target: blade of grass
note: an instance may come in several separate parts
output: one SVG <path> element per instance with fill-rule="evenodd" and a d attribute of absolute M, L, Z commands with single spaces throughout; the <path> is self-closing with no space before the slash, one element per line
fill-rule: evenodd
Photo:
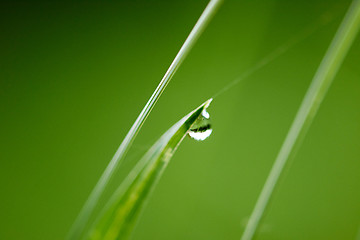
<path fill-rule="evenodd" d="M 360 0 L 354 0 L 345 16 L 322 61 L 303 100 L 295 118 L 276 159 L 261 192 L 244 232 L 241 239 L 246 240 L 252 239 L 271 197 L 273 191 L 285 165 L 291 154 L 294 154 L 294 150 L 300 145 L 301 141 L 309 128 L 326 93 L 343 61 L 359 30 L 360 24 Z"/>
<path fill-rule="evenodd" d="M 119 166 L 140 129 L 154 106 L 174 74 L 193 46 L 219 7 L 222 0 L 211 0 L 205 9 L 197 22 L 184 43 L 167 71 L 159 84 L 148 101 L 122 142 L 100 178 L 88 198 L 76 219 L 68 234 L 67 239 L 79 239 L 93 212 L 95 207 L 114 173 Z"/>
<path fill-rule="evenodd" d="M 194 123 L 201 117 L 204 110 L 209 106 L 211 99 L 210 99 L 176 123 L 156 142 L 133 169 L 112 197 L 102 214 L 99 220 L 90 232 L 89 239 L 96 240 L 119 240 L 128 239 L 136 223 L 138 217 L 152 190 L 153 190 L 175 151 Z"/>

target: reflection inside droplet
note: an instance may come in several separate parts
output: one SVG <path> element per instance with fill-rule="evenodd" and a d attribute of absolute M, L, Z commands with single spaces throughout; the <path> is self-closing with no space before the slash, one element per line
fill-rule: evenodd
<path fill-rule="evenodd" d="M 210 136 L 212 132 L 212 129 L 208 129 L 208 130 L 201 132 L 196 132 L 192 130 L 190 130 L 189 135 L 191 137 L 196 140 L 200 141 L 204 140 Z"/>
<path fill-rule="evenodd" d="M 204 109 L 203 113 L 202 111 L 202 116 L 195 122 L 191 128 L 188 133 L 190 137 L 198 141 L 200 141 L 204 140 L 210 136 L 212 132 L 210 121 L 210 116 L 208 112 Z"/>

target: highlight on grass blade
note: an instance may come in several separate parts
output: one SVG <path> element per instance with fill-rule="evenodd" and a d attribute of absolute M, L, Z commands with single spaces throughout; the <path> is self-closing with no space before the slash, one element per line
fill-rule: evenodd
<path fill-rule="evenodd" d="M 202 121 L 209 120 L 209 115 L 206 109 L 212 100 L 211 98 L 196 109 L 184 117 L 174 125 L 164 134 L 160 138 L 150 149 L 133 169 L 124 181 L 119 187 L 103 210 L 98 219 L 90 231 L 87 239 L 98 240 L 112 240 L 116 239 L 119 240 L 128 239 L 136 223 L 136 221 L 152 191 L 160 178 L 170 159 L 181 142 L 187 134 L 191 135 L 197 128 L 197 133 L 208 132 L 207 126 L 210 126 L 209 123 L 205 122 L 205 128 Z"/>

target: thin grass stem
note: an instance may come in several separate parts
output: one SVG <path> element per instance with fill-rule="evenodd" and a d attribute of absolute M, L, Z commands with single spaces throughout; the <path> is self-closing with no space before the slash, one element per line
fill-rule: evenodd
<path fill-rule="evenodd" d="M 331 18 L 324 19 L 324 16 L 321 16 L 316 22 L 302 30 L 292 37 L 286 42 L 278 47 L 269 54 L 264 57 L 258 62 L 235 79 L 227 84 L 220 90 L 215 93 L 211 98 L 215 98 L 231 89 L 235 86 L 255 73 L 282 55 L 286 53 L 286 52 L 297 44 L 304 40 L 312 34 L 322 26 L 323 26 L 332 20 Z"/>
<path fill-rule="evenodd" d="M 100 178 L 88 198 L 73 225 L 68 235 L 67 239 L 79 239 L 83 232 L 97 204 L 113 174 L 118 168 L 140 129 L 164 90 L 176 71 L 191 49 L 211 19 L 218 9 L 222 0 L 211 0 L 205 9 L 171 64 L 161 81 L 132 126 L 121 144 Z"/>
<path fill-rule="evenodd" d="M 258 199 L 249 220 L 241 239 L 244 240 L 249 240 L 253 238 L 260 221 L 265 211 L 283 169 L 291 154 L 294 154 L 294 150 L 299 147 L 317 112 L 322 101 L 325 95 L 340 67 L 359 30 L 360 24 L 360 0 L 354 0 L 345 16 L 322 61 L 303 100 L 289 131 L 287 135 L 265 183 Z"/>

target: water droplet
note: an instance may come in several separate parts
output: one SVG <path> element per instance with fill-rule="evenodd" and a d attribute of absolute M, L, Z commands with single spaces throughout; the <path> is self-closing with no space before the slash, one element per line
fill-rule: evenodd
<path fill-rule="evenodd" d="M 188 133 L 190 137 L 198 141 L 200 141 L 204 140 L 210 136 L 212 132 L 210 120 L 210 116 L 208 112 L 204 109 L 202 113 L 202 116 L 197 120 L 195 122 L 191 128 Z"/>
<path fill-rule="evenodd" d="M 204 109 L 202 113 L 202 116 L 207 119 L 211 118 L 210 117 L 209 113 L 205 110 L 207 109 Z"/>

